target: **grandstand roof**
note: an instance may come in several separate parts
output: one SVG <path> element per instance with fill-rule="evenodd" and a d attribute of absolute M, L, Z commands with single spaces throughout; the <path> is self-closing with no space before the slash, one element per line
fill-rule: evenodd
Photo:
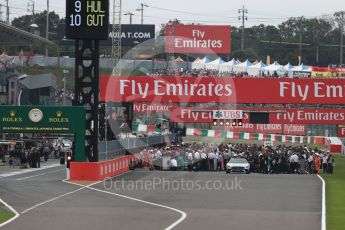
<path fill-rule="evenodd" d="M 54 74 L 50 73 L 45 73 L 47 74 L 41 74 L 37 75 L 27 76 L 20 80 L 20 83 L 24 86 L 29 89 L 36 89 L 48 87 L 56 87 L 56 77 Z"/>
<path fill-rule="evenodd" d="M 41 45 L 53 45 L 54 43 L 44 38 L 39 36 L 20 29 L 14 27 L 4 23 L 0 22 L 0 45 L 26 45 L 31 44 L 43 46 Z"/>

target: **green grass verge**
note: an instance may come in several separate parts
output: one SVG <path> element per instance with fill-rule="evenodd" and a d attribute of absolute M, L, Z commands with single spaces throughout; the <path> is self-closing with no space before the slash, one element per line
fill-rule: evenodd
<path fill-rule="evenodd" d="M 0 224 L 5 222 L 15 216 L 16 215 L 12 212 L 7 210 L 3 204 L 1 202 L 0 205 Z"/>
<path fill-rule="evenodd" d="M 330 175 L 331 174 L 321 174 L 326 183 L 326 199 L 327 221 L 327 230 L 344 230 L 345 222 L 345 175 L 345 156 L 341 156 L 337 155 L 339 156 L 335 156 L 335 161 L 334 174 Z"/>

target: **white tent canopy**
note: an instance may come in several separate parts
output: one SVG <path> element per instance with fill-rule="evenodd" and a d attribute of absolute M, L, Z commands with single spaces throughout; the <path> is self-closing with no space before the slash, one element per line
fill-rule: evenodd
<path fill-rule="evenodd" d="M 288 71 L 292 71 L 294 68 L 294 66 L 289 63 L 283 67 Z"/>
<path fill-rule="evenodd" d="M 233 58 L 231 61 L 224 63 L 220 65 L 219 70 L 223 72 L 230 72 L 232 71 L 234 66 L 237 65 L 238 65 L 238 61 Z"/>
<path fill-rule="evenodd" d="M 285 68 L 277 62 L 274 62 L 274 63 L 265 67 L 264 70 L 269 71 L 276 71 L 282 68 Z"/>
<path fill-rule="evenodd" d="M 268 66 L 263 68 L 263 70 L 267 73 L 265 74 L 272 75 L 275 73 L 277 73 L 278 76 L 284 76 L 287 71 L 284 66 L 280 65 L 278 62 L 274 62 L 274 63 Z"/>
<path fill-rule="evenodd" d="M 218 70 L 221 72 L 233 72 L 237 73 L 246 72 L 251 76 L 260 76 L 263 72 L 266 74 L 272 75 L 276 72 L 278 76 L 285 76 L 292 77 L 294 71 L 298 71 L 311 72 L 312 68 L 303 64 L 299 66 L 294 66 L 289 63 L 284 66 L 280 65 L 277 61 L 272 64 L 267 66 L 266 64 L 261 61 L 256 63 L 257 64 L 252 64 L 248 59 L 242 63 L 233 58 L 230 62 L 226 62 L 220 58 L 218 58 L 212 61 L 207 57 L 201 58 L 203 59 L 197 58 L 192 64 L 192 69 L 201 69 Z"/>
<path fill-rule="evenodd" d="M 206 64 L 210 62 L 210 61 L 211 60 L 206 57 L 205 57 L 202 59 L 197 58 L 192 64 L 192 69 L 204 69 Z"/>
<path fill-rule="evenodd" d="M 219 70 L 220 65 L 225 63 L 225 61 L 220 58 L 217 59 L 211 62 L 206 63 L 205 66 L 206 69 L 217 70 Z"/>
<path fill-rule="evenodd" d="M 249 66 L 248 68 L 259 69 L 263 69 L 261 68 L 267 67 L 267 65 L 261 61 L 257 63 L 257 64 Z"/>
<path fill-rule="evenodd" d="M 308 72 L 312 72 L 312 68 L 308 66 L 307 66 L 302 63 L 300 66 L 297 66 L 293 68 L 293 71 L 301 71 Z"/>
<path fill-rule="evenodd" d="M 248 67 L 248 71 L 247 69 L 248 75 L 253 76 L 257 76 L 261 75 L 261 70 L 262 72 L 263 68 L 267 67 L 267 65 L 261 61 L 256 64 Z"/>
<path fill-rule="evenodd" d="M 236 72 L 246 72 L 248 68 L 249 67 L 253 65 L 248 59 L 246 61 L 233 67 L 233 71 Z"/>

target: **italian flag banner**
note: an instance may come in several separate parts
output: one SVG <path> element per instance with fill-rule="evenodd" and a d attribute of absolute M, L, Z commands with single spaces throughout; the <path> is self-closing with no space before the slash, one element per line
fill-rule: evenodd
<path fill-rule="evenodd" d="M 194 129 L 196 128 L 187 128 L 186 132 L 187 136 L 192 136 L 213 137 L 230 139 L 247 140 L 272 141 L 276 141 L 284 143 L 288 143 L 311 144 L 325 144 L 325 137 L 315 137 L 307 136 L 309 137 L 301 136 L 284 135 L 278 134 L 273 134 L 255 133 L 237 132 L 218 130 Z"/>
<path fill-rule="evenodd" d="M 146 132 L 148 131 L 148 127 L 147 125 L 137 124 L 133 124 L 132 127 L 132 131 L 135 132 Z"/>

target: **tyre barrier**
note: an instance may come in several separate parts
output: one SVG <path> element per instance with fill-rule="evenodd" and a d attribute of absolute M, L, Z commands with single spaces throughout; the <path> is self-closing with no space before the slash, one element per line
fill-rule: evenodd
<path fill-rule="evenodd" d="M 100 181 L 110 177 L 113 177 L 129 171 L 129 167 L 130 163 L 134 156 L 123 156 L 118 158 L 106 161 L 98 162 L 71 162 L 70 173 L 70 180 L 77 181 Z"/>

